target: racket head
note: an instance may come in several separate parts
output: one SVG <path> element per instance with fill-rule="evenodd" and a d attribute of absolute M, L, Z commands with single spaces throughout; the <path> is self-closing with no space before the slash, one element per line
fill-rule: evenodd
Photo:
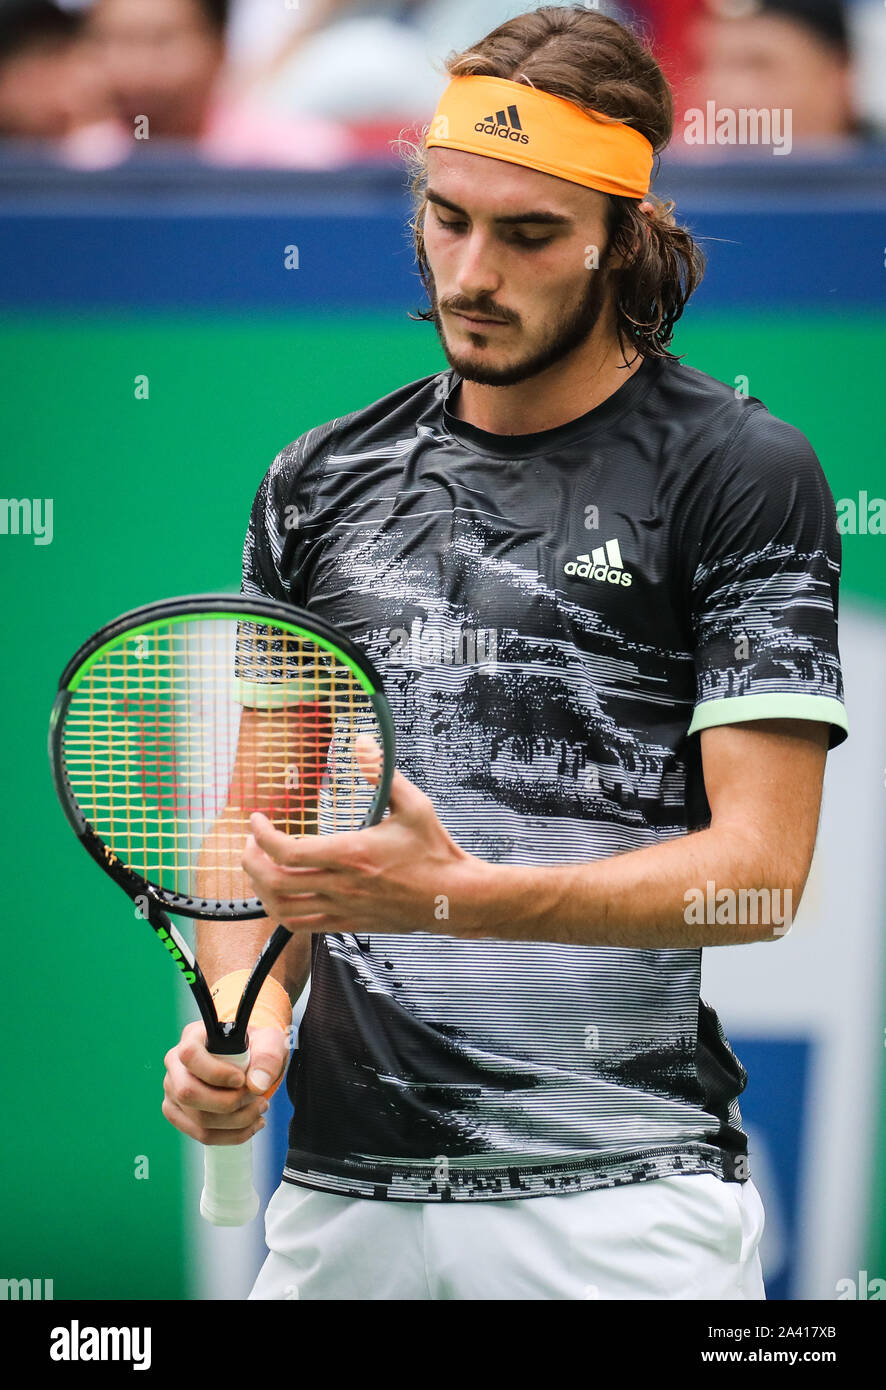
<path fill-rule="evenodd" d="M 264 917 L 262 903 L 233 881 L 208 896 L 200 893 L 201 851 L 213 826 L 230 812 L 232 834 L 243 840 L 252 810 L 263 810 L 284 832 L 299 835 L 357 829 L 379 822 L 387 805 L 394 766 L 394 729 L 380 676 L 366 656 L 340 632 L 308 611 L 267 599 L 213 593 L 172 599 L 137 608 L 104 626 L 79 648 L 63 670 L 50 722 L 49 752 L 55 787 L 67 819 L 91 855 L 134 899 L 141 892 L 177 915 L 220 920 Z M 372 735 L 382 751 L 375 785 L 361 774 L 353 748 L 360 732 Z"/>

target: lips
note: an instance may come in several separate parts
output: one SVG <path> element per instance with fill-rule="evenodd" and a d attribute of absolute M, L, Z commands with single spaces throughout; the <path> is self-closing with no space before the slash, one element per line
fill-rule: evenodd
<path fill-rule="evenodd" d="M 457 316 L 471 322 L 483 324 L 496 324 L 503 325 L 506 321 L 468 314 L 461 311 L 455 311 L 451 311 Z"/>

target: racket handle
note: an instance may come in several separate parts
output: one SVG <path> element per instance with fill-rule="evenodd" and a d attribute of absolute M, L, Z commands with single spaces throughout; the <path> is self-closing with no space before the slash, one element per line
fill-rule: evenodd
<path fill-rule="evenodd" d="M 252 1139 L 240 1145 L 219 1147 L 204 1146 L 204 1186 L 200 1202 L 201 1216 L 215 1226 L 241 1226 L 252 1220 L 259 1211 L 259 1197 L 253 1185 L 252 1172 Z M 245 1069 L 249 1060 L 248 1052 L 228 1057 L 228 1061 Z"/>

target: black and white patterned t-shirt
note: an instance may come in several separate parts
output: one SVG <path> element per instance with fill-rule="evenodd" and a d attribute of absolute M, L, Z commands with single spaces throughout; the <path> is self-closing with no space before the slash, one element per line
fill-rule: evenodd
<path fill-rule="evenodd" d="M 544 865 L 591 861 L 686 834 L 709 823 L 697 732 L 710 726 L 780 716 L 829 722 L 832 745 L 846 737 L 836 619 L 840 551 L 833 500 L 815 454 L 801 433 L 706 374 L 672 360 L 648 359 L 606 402 L 562 427 L 526 436 L 494 435 L 461 421 L 451 410 L 461 379 L 450 371 L 409 384 L 367 407 L 311 430 L 278 455 L 256 495 L 245 547 L 243 589 L 310 607 L 361 645 L 381 673 L 394 715 L 400 769 L 432 799 L 441 821 L 464 850 L 497 864 Z M 444 922 L 417 923 L 412 934 L 315 936 L 310 997 L 287 1082 L 294 1109 L 285 1179 L 331 1192 L 407 1200 L 480 1200 L 545 1195 L 702 1171 L 740 1182 L 749 1172 L 737 1098 L 747 1079 L 714 1013 L 699 997 L 701 950 L 602 948 L 447 936 Z"/>

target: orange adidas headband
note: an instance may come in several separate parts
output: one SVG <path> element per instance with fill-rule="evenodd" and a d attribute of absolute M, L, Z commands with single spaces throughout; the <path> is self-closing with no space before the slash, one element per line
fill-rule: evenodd
<path fill-rule="evenodd" d="M 454 77 L 443 93 L 424 145 L 458 149 L 526 166 L 602 192 L 637 199 L 643 199 L 649 191 L 654 153 L 650 141 L 637 130 L 599 114 L 591 116 L 572 102 L 521 83 L 489 76 Z"/>

